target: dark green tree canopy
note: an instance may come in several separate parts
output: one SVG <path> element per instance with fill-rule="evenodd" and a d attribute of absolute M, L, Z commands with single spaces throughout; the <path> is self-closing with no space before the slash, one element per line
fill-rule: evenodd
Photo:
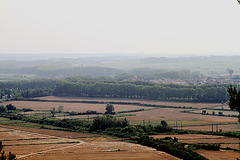
<path fill-rule="evenodd" d="M 114 110 L 114 106 L 112 104 L 108 103 L 106 107 L 106 114 L 114 114 L 115 113 Z"/>
<path fill-rule="evenodd" d="M 7 108 L 5 106 L 1 105 L 0 108 L 0 113 L 3 113 L 7 111 Z"/>
<path fill-rule="evenodd" d="M 16 110 L 16 107 L 14 105 L 10 104 L 6 105 L 6 108 L 9 110 Z"/>
<path fill-rule="evenodd" d="M 228 94 L 230 95 L 229 103 L 228 103 L 230 108 L 233 110 L 238 111 L 239 113 L 240 114 L 240 90 L 238 92 L 237 89 L 234 87 L 230 86 L 228 90 Z M 238 121 L 240 122 L 240 115 L 238 117 Z"/>

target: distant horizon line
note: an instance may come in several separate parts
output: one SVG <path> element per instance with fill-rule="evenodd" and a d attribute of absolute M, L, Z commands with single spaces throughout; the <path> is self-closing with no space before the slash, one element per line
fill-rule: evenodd
<path fill-rule="evenodd" d="M 0 53 L 0 55 L 44 55 L 58 55 L 56 54 L 63 55 L 82 55 L 97 56 L 101 55 L 100 56 L 104 55 L 109 56 L 129 56 L 133 55 L 146 56 L 159 56 L 163 57 L 182 56 L 205 56 L 203 57 L 208 56 L 240 56 L 240 52 L 230 53 L 148 53 L 142 52 L 136 53 L 128 52 L 120 53 L 122 52 L 110 53 L 92 53 L 94 52 L 88 53 L 62 53 L 56 52 L 46 53 L 42 52 L 44 53 Z"/>
<path fill-rule="evenodd" d="M 104 57 L 113 59 L 117 60 L 122 59 L 134 59 L 155 58 L 195 58 L 202 58 L 207 57 L 205 58 L 218 57 L 240 57 L 240 54 L 174 54 L 167 54 L 169 55 L 163 54 L 149 54 L 133 53 L 129 54 L 125 53 L 114 53 L 110 54 L 106 53 L 90 53 L 92 54 L 86 53 L 10 53 L 0 53 L 0 61 L 26 61 L 47 60 L 57 60 L 66 59 L 93 58 L 104 58 Z"/>

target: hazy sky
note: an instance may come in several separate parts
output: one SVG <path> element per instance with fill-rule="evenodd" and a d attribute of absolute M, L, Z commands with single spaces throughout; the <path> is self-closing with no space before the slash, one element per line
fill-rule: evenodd
<path fill-rule="evenodd" d="M 164 56 L 182 54 L 189 54 L 193 55 L 200 54 L 217 54 L 224 55 L 231 54 L 240 55 L 240 6 L 236 0 L 0 0 L 0 53 L 103 53 L 131 53 L 154 54 Z"/>

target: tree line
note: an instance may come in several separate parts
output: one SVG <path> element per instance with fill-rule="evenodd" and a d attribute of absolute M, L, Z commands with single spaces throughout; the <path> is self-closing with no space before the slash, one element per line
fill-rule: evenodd
<path fill-rule="evenodd" d="M 165 84 L 160 84 L 142 81 L 133 81 L 135 82 L 128 81 L 124 81 L 104 80 L 100 81 L 92 80 L 81 80 L 76 81 L 76 79 L 72 80 L 64 80 L 56 84 L 53 94 L 57 96 L 63 96 L 86 97 L 93 97 L 116 98 L 127 98 L 146 99 L 157 100 L 178 101 L 201 102 L 226 102 L 228 97 L 227 96 L 227 87 L 230 85 L 205 85 L 197 86 L 193 85 L 185 86 L 187 85 Z"/>
<path fill-rule="evenodd" d="M 146 99 L 157 100 L 176 101 L 199 102 L 226 102 L 228 98 L 227 91 L 229 84 L 213 85 L 188 85 L 166 84 L 161 84 L 145 81 L 120 81 L 107 77 L 93 77 L 85 76 L 83 77 L 77 77 L 62 79 L 40 79 L 34 80 L 14 81 L 10 81 L 0 82 L 0 92 L 1 98 L 4 96 L 8 98 L 18 99 L 19 98 L 30 98 L 46 96 L 54 95 L 57 96 L 91 97 L 116 98 L 127 98 Z"/>

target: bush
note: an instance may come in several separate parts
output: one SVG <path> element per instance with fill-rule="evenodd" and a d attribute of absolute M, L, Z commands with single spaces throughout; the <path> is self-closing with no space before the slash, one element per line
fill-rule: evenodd
<path fill-rule="evenodd" d="M 131 135 L 130 140 L 137 141 L 140 139 L 138 136 L 132 136 Z"/>
<path fill-rule="evenodd" d="M 192 144 L 188 146 L 188 148 L 192 148 L 196 150 L 200 149 L 209 150 L 214 150 L 218 151 L 220 148 L 220 144 L 214 144 L 210 143 L 212 144 Z"/>
<path fill-rule="evenodd" d="M 115 114 L 114 110 L 114 106 L 112 104 L 108 103 L 107 102 L 106 109 L 106 114 Z"/>
<path fill-rule="evenodd" d="M 29 112 L 34 110 L 30 108 L 29 108 L 25 108 L 21 109 L 25 112 Z"/>
<path fill-rule="evenodd" d="M 6 106 L 6 107 L 8 111 L 11 110 L 16 110 L 16 107 L 14 105 L 10 104 L 9 104 L 7 105 Z"/>
<path fill-rule="evenodd" d="M 1 105 L 0 108 L 0 113 L 4 113 L 7 112 L 7 108 L 5 106 Z"/>
<path fill-rule="evenodd" d="M 9 153 L 8 155 L 5 155 L 5 152 L 3 150 L 3 146 L 1 140 L 0 142 L 0 159 L 3 160 L 16 160 L 16 155 L 15 155 L 10 152 Z"/>
<path fill-rule="evenodd" d="M 94 118 L 93 123 L 91 127 L 91 131 L 100 130 L 104 130 L 108 128 L 117 127 L 121 127 L 121 128 L 125 127 L 129 125 L 129 121 L 125 118 L 115 119 L 117 118 L 109 115 L 104 115 L 106 116 L 98 116 Z"/>

